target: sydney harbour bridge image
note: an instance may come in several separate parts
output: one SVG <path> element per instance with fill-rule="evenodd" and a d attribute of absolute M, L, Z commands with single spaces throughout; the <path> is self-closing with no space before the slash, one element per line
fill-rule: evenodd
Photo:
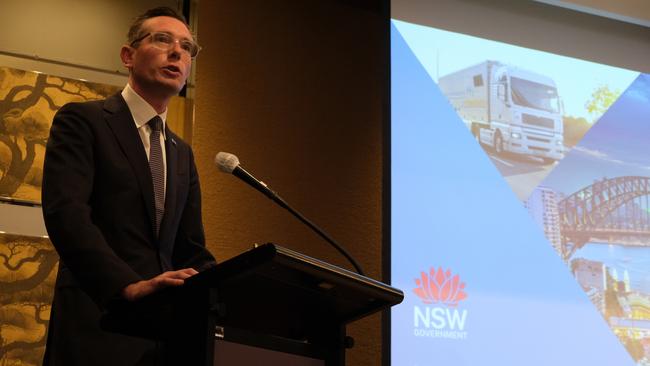
<path fill-rule="evenodd" d="M 575 252 L 587 243 L 595 241 L 613 244 L 632 246 L 645 246 L 650 247 L 650 177 L 634 176 L 624 176 L 609 179 L 605 178 L 583 188 L 558 202 L 558 209 L 561 239 L 561 254 L 565 260 L 571 258 Z"/>

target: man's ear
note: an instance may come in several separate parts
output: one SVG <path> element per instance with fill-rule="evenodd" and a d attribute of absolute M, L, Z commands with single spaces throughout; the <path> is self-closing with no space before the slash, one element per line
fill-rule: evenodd
<path fill-rule="evenodd" d="M 133 64 L 133 54 L 135 51 L 135 49 L 127 45 L 123 45 L 120 51 L 120 56 L 122 63 L 126 68 L 131 69 L 131 68 Z"/>

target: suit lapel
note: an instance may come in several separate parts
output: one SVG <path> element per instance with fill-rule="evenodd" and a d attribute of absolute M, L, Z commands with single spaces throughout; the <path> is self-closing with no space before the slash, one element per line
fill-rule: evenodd
<path fill-rule="evenodd" d="M 106 99 L 104 106 L 106 114 L 106 120 L 108 125 L 115 135 L 120 146 L 132 167 L 140 188 L 151 224 L 155 222 L 153 185 L 148 161 L 145 150 L 131 114 L 126 103 L 121 96 L 118 94 Z M 155 225 L 152 225 L 152 234 L 154 230 Z"/>

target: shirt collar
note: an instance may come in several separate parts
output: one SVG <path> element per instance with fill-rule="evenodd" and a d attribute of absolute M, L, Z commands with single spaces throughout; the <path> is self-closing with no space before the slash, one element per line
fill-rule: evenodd
<path fill-rule="evenodd" d="M 163 122 L 162 130 L 163 138 L 166 138 L 165 132 L 167 109 L 159 115 L 152 106 L 144 99 L 127 83 L 121 94 L 128 106 L 134 120 L 135 124 L 138 129 L 145 125 L 156 115 L 160 116 Z"/>

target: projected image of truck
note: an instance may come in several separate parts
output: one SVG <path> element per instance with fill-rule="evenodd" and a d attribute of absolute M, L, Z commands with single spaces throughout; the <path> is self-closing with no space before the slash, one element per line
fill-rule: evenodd
<path fill-rule="evenodd" d="M 533 190 L 582 138 L 640 73 L 637 72 L 452 32 L 400 22 L 396 22 L 397 27 L 413 52 L 493 163 L 521 201 L 525 201 Z"/>
<path fill-rule="evenodd" d="M 531 157 L 530 163 L 552 164 L 564 156 L 563 133 L 563 124 L 557 88 L 553 79 L 540 74 L 496 61 L 487 61 L 449 74 L 439 78 L 439 86 L 478 141 L 496 155 L 500 157 L 508 153 Z"/>

